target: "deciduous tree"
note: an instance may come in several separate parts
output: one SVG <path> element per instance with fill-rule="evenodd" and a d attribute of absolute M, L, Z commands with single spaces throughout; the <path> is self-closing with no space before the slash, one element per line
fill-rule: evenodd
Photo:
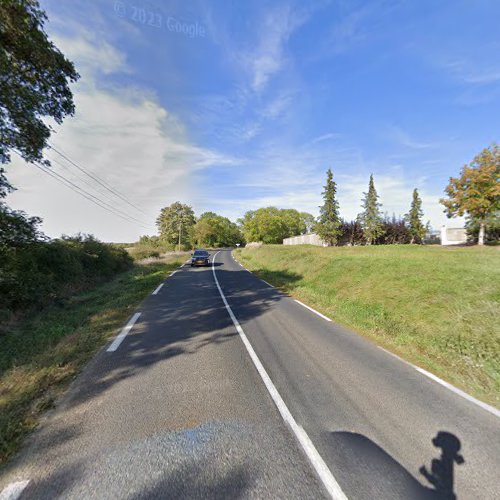
<path fill-rule="evenodd" d="M 45 117 L 50 117 L 60 124 L 65 116 L 74 113 L 73 97 L 69 86 L 69 82 L 75 82 L 79 77 L 72 62 L 67 59 L 48 38 L 44 30 L 44 24 L 47 18 L 45 12 L 41 9 L 37 0 L 1 0 L 0 5 L 0 164 L 10 161 L 10 151 L 15 148 L 26 161 L 42 160 L 43 151 L 51 132 L 50 127 L 41 120 Z"/>
<path fill-rule="evenodd" d="M 169 206 L 162 209 L 156 221 L 157 226 L 159 230 L 160 236 L 164 241 L 173 244 L 177 244 L 181 247 L 187 247 L 191 245 L 191 235 L 192 229 L 196 222 L 194 212 L 191 206 L 178 202 L 174 202 Z"/>
<path fill-rule="evenodd" d="M 445 207 L 445 212 L 449 218 L 457 216 L 467 215 L 479 224 L 478 244 L 483 246 L 485 237 L 486 219 L 500 210 L 500 149 L 498 145 L 494 144 L 488 148 L 483 149 L 470 163 L 462 168 L 460 178 L 451 177 L 445 191 L 448 197 L 439 200 Z"/>

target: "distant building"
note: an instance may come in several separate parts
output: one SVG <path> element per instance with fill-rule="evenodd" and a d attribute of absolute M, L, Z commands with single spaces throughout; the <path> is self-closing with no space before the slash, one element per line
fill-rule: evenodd
<path fill-rule="evenodd" d="M 441 245 L 458 245 L 467 243 L 467 236 L 465 228 L 448 228 L 443 225 L 441 229 Z"/>
<path fill-rule="evenodd" d="M 311 234 L 306 234 L 288 238 L 283 239 L 283 245 L 297 245 L 308 244 L 318 246 L 328 246 L 326 242 L 325 242 L 317 235 L 313 233 L 309 233 Z"/>

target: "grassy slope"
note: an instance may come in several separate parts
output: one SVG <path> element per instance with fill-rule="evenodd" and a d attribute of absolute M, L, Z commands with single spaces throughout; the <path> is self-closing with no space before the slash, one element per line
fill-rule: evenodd
<path fill-rule="evenodd" d="M 52 307 L 18 325 L 15 330 L 4 336 L 0 336 L 0 465 L 16 451 L 25 435 L 37 425 L 38 418 L 45 409 L 51 407 L 56 397 L 81 370 L 84 365 L 107 340 L 116 333 L 139 303 L 165 278 L 166 274 L 185 260 L 184 256 L 173 257 L 169 260 L 143 266 L 136 265 L 133 269 L 90 291 L 76 296 L 63 307 Z"/>
<path fill-rule="evenodd" d="M 316 308 L 336 321 L 370 337 L 380 344 L 495 406 L 500 407 L 500 248 L 459 248 L 407 246 L 387 246 L 322 248 L 307 246 L 276 246 L 237 250 L 238 257 L 247 267 L 269 282 Z"/>

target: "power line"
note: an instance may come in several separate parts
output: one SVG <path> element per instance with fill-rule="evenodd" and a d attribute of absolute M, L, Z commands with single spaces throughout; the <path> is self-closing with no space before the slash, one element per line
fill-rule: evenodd
<path fill-rule="evenodd" d="M 33 161 L 32 164 L 78 194 L 82 196 L 96 205 L 128 222 L 137 223 L 144 229 L 151 229 L 151 227 L 116 208 L 87 191 L 60 174 L 42 165 L 37 162 Z M 23 159 L 22 155 L 15 150 L 13 151 Z"/>
<path fill-rule="evenodd" d="M 125 202 L 132 207 L 139 211 L 145 215 L 147 215 L 143 210 L 131 202 L 123 195 L 118 191 L 111 186 L 105 181 L 96 175 L 89 172 L 84 168 L 75 162 L 65 154 L 58 149 L 52 144 L 48 142 L 48 147 L 54 151 L 59 155 L 65 159 L 79 170 L 99 184 L 107 190 Z"/>

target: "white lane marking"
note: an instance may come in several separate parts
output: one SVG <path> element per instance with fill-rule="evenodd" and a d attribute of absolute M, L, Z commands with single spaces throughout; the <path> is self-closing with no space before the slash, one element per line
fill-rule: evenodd
<path fill-rule="evenodd" d="M 142 314 L 139 312 L 134 314 L 127 324 L 122 330 L 119 335 L 115 338 L 113 342 L 107 350 L 107 352 L 112 352 L 116 351 L 126 336 L 130 331 L 138 319 Z"/>
<path fill-rule="evenodd" d="M 465 392 L 455 387 L 447 382 L 443 380 L 431 373 L 423 369 L 413 365 L 412 366 L 419 372 L 425 375 L 448 389 L 480 407 L 498 417 L 500 417 L 500 410 L 497 409 L 471 396 Z"/>
<path fill-rule="evenodd" d="M 261 279 L 261 281 L 265 282 L 264 283 L 270 287 L 274 288 L 273 285 L 272 285 L 265 280 Z"/>
<path fill-rule="evenodd" d="M 326 316 L 322 314 L 314 309 L 308 306 L 300 301 L 296 299 L 294 299 L 294 301 L 311 311 L 321 317 L 327 321 L 331 322 L 332 320 Z"/>
<path fill-rule="evenodd" d="M 214 264 L 215 258 L 219 252 L 217 252 L 212 263 L 212 270 L 215 282 L 224 304 L 243 343 L 266 387 L 271 396 L 283 419 L 287 423 L 302 447 L 311 464 L 317 473 L 331 497 L 335 500 L 347 500 L 346 496 L 326 464 L 318 452 L 304 429 L 298 425 L 272 381 L 266 371 L 250 343 L 227 301 L 216 276 Z"/>
<path fill-rule="evenodd" d="M 163 283 L 161 283 L 152 293 L 152 295 L 157 295 L 158 293 L 161 289 L 163 287 Z"/>
<path fill-rule="evenodd" d="M 397 359 L 401 362 L 411 367 L 420 373 L 424 375 L 438 383 L 453 392 L 498 417 L 500 417 L 500 410 L 481 401 L 477 399 L 465 392 L 424 369 L 417 366 L 407 361 L 395 354 L 384 348 L 380 346 L 377 347 L 393 357 Z"/>
<path fill-rule="evenodd" d="M 24 481 L 20 481 L 11 483 L 0 492 L 0 500 L 17 500 L 20 496 L 25 488 L 26 488 L 30 481 L 25 479 Z"/>
<path fill-rule="evenodd" d="M 169 275 L 172 276 L 179 271 L 175 270 Z"/>

